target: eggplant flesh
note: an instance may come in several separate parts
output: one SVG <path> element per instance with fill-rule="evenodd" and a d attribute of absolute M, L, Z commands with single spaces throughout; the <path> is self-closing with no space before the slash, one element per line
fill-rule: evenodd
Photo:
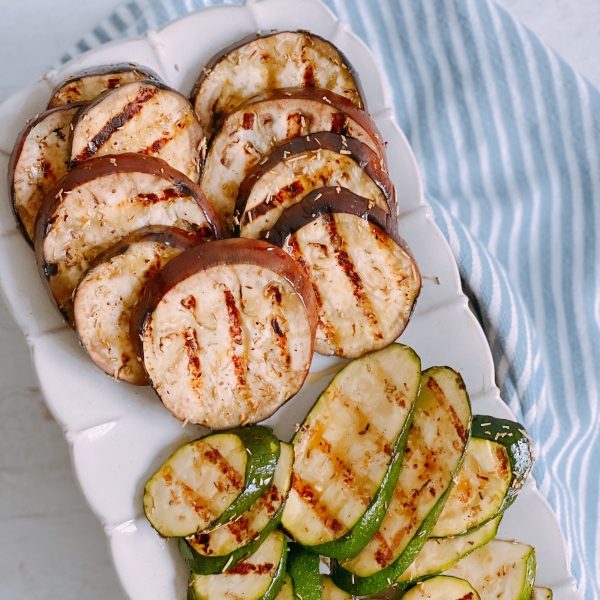
<path fill-rule="evenodd" d="M 192 92 L 192 101 L 203 127 L 209 134 L 221 118 L 227 115 L 244 102 L 260 93 L 275 88 L 304 87 L 324 88 L 343 96 L 360 108 L 364 107 L 358 87 L 355 74 L 343 56 L 331 43 L 313 34 L 303 31 L 286 31 L 260 37 L 251 36 L 250 40 L 245 39 L 222 51 L 207 63 Z"/>

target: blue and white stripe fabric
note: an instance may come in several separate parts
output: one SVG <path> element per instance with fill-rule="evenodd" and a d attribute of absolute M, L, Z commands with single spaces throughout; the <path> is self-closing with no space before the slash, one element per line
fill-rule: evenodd
<path fill-rule="evenodd" d="M 600 153 L 600 93 L 501 8 L 489 0 L 325 0 L 326 4 L 367 43 L 383 67 L 392 90 L 397 121 L 409 139 L 422 172 L 426 196 L 458 262 L 464 286 L 478 312 L 493 352 L 498 383 L 504 400 L 528 428 L 537 444 L 538 459 L 534 472 L 540 488 L 559 517 L 581 592 L 589 600 L 600 598 Z M 176 17 L 206 5 L 222 3 L 208 0 L 151 0 L 130 2 L 81 40 L 64 59 L 105 41 L 158 28 Z"/>

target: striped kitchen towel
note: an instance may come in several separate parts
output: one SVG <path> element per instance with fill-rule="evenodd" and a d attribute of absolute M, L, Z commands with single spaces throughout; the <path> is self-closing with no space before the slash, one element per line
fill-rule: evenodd
<path fill-rule="evenodd" d="M 480 318 L 493 352 L 497 379 L 504 400 L 532 433 L 538 457 L 534 472 L 539 487 L 559 517 L 580 589 L 588 600 L 600 598 L 600 278 L 600 94 L 504 10 L 489 0 L 325 0 L 326 4 L 364 40 L 376 56 L 390 83 L 397 121 L 409 139 L 422 172 L 426 197 L 459 265 L 464 287 Z M 65 54 L 64 60 L 110 39 L 144 33 L 197 8 L 222 2 L 207 0 L 139 0 L 124 5 Z"/>

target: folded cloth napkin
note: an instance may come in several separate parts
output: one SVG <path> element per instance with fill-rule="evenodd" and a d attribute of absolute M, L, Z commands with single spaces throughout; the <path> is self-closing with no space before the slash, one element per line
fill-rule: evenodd
<path fill-rule="evenodd" d="M 325 0 L 326 4 L 364 40 L 376 56 L 390 85 L 397 119 L 414 150 L 423 178 L 426 197 L 459 265 L 463 286 L 478 314 L 491 347 L 502 397 L 532 434 L 538 457 L 534 472 L 538 485 L 558 516 L 567 541 L 573 572 L 586 599 L 600 598 L 600 468 L 600 134 L 600 93 L 500 7 L 488 0 Z M 124 5 L 77 44 L 63 60 L 108 40 L 159 28 L 172 19 L 204 6 L 223 2 L 204 0 L 139 0 Z"/>

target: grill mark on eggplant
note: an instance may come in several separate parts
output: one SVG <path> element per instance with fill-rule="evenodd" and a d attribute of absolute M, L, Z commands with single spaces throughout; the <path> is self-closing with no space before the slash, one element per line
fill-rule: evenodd
<path fill-rule="evenodd" d="M 202 378 L 201 363 L 199 355 L 199 346 L 196 329 L 188 328 L 183 333 L 185 342 L 184 342 L 188 358 L 188 372 L 190 379 L 190 384 L 194 391 L 198 396 L 202 396 L 200 389 L 203 387 L 202 382 Z"/>
<path fill-rule="evenodd" d="M 304 192 L 304 187 L 300 181 L 295 181 L 283 187 L 275 194 L 270 195 L 267 201 L 263 202 L 244 214 L 243 225 L 247 225 L 256 219 L 268 213 L 274 208 L 296 198 Z"/>
<path fill-rule="evenodd" d="M 276 284 L 272 283 L 265 289 L 265 296 L 271 299 L 271 310 L 274 316 L 271 319 L 270 323 L 275 336 L 275 342 L 279 348 L 282 362 L 289 371 L 291 363 L 291 357 L 289 353 L 287 336 L 281 324 L 286 322 L 285 317 L 282 312 L 282 298 L 281 289 Z"/>
<path fill-rule="evenodd" d="M 230 289 L 224 289 L 224 295 L 228 318 L 229 326 L 229 332 L 232 346 L 231 350 L 232 354 L 231 358 L 233 365 L 235 376 L 240 387 L 239 393 L 247 395 L 247 377 L 246 379 L 247 366 L 246 361 L 242 355 L 236 353 L 234 346 L 241 346 L 243 343 L 242 320 L 233 294 Z"/>
<path fill-rule="evenodd" d="M 332 117 L 331 132 L 337 134 L 346 134 L 347 130 L 348 118 L 346 114 L 342 112 L 336 112 Z"/>
<path fill-rule="evenodd" d="M 303 269 L 313 288 L 315 295 L 317 310 L 317 327 L 327 339 L 332 339 L 334 336 L 334 330 L 331 324 L 324 319 L 323 312 L 323 302 L 318 288 L 312 280 L 310 267 L 304 258 L 300 249 L 295 235 L 290 235 L 286 241 L 286 245 L 290 249 L 292 257 L 298 262 Z"/>
<path fill-rule="evenodd" d="M 158 93 L 159 89 L 155 87 L 145 87 L 140 89 L 135 99 L 124 106 L 121 112 L 111 118 L 104 126 L 88 143 L 85 149 L 71 162 L 75 165 L 84 161 L 95 155 L 98 151 L 110 138 L 116 131 L 141 112 L 143 105 L 154 97 Z"/>
<path fill-rule="evenodd" d="M 300 477 L 296 472 L 292 472 L 292 487 L 305 503 L 309 505 L 318 515 L 322 524 L 328 529 L 335 533 L 342 531 L 344 527 L 329 511 L 329 510 L 320 500 L 321 495 L 311 484 Z"/>
<path fill-rule="evenodd" d="M 373 329 L 373 337 L 376 339 L 383 339 L 383 334 L 377 326 L 378 320 L 371 302 L 365 292 L 362 280 L 355 268 L 351 257 L 345 248 L 345 243 L 343 238 L 339 234 L 336 226 L 334 213 L 326 213 L 321 217 L 330 239 L 331 244 L 335 253 L 338 264 L 350 282 L 357 305 L 361 308 L 365 317 L 369 322 Z"/>

